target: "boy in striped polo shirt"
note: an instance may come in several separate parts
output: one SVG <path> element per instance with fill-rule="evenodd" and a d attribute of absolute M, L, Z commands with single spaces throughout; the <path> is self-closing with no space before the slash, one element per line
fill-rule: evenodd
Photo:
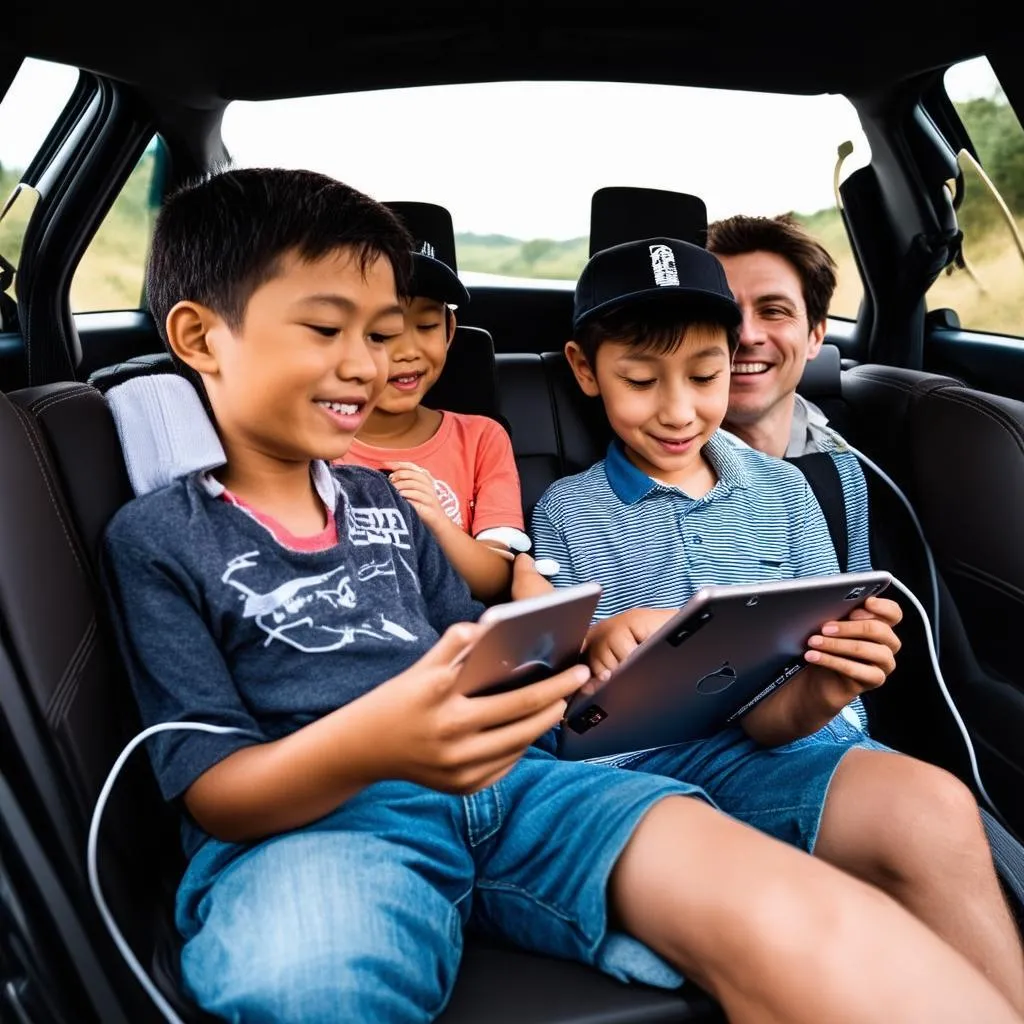
<path fill-rule="evenodd" d="M 575 293 L 574 334 L 565 351 L 582 391 L 601 400 L 615 436 L 605 459 L 586 471 L 553 483 L 536 507 L 532 524 L 536 555 L 557 561 L 556 587 L 597 579 L 604 589 L 584 652 L 595 674 L 608 672 L 675 612 L 701 585 L 745 583 L 836 573 L 839 569 L 824 515 L 800 469 L 749 447 L 735 445 L 720 429 L 729 403 L 730 372 L 741 316 L 718 259 L 701 248 L 667 237 L 621 244 L 594 254 L 584 269 Z M 848 710 L 861 692 L 882 684 L 893 668 L 900 643 L 893 630 L 903 615 L 895 601 L 874 597 L 843 621 L 825 623 L 809 641 L 806 668 L 732 727 L 709 739 L 619 756 L 615 764 L 699 785 L 727 814 L 816 855 L 889 893 L 990 976 L 1019 1009 L 1024 1005 L 1020 948 L 997 880 L 973 795 L 957 779 L 938 768 L 894 752 L 869 738 Z M 884 807 L 870 797 L 881 788 L 889 795 Z"/>

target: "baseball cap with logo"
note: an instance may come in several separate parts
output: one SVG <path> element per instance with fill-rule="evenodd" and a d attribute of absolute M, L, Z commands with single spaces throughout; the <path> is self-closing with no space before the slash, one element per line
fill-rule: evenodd
<path fill-rule="evenodd" d="M 743 317 L 728 285 L 722 265 L 716 257 L 699 246 L 678 239 L 655 237 L 616 245 L 593 254 L 582 271 L 575 290 L 573 324 L 574 330 L 597 314 L 641 302 L 676 303 L 682 308 L 707 317 L 728 327 L 738 326 Z"/>
<path fill-rule="evenodd" d="M 385 204 L 401 219 L 414 238 L 411 295 L 431 298 L 456 307 L 469 302 L 470 296 L 457 274 L 454 231 L 451 216 L 447 209 L 434 203 L 411 202 L 390 202 Z"/>

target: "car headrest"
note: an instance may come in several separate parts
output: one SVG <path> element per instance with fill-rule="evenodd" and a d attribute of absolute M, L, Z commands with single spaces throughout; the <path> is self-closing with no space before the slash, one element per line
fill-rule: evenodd
<path fill-rule="evenodd" d="M 132 357 L 122 362 L 95 370 L 88 378 L 88 383 L 104 393 L 127 380 L 147 374 L 167 374 L 175 372 L 170 356 L 165 352 L 157 352 Z"/>
<path fill-rule="evenodd" d="M 647 238 L 662 237 L 676 238 L 702 247 L 706 245 L 707 225 L 707 211 L 704 201 L 696 196 L 679 192 L 649 188 L 614 186 L 599 189 L 592 195 L 590 229 L 590 254 L 621 243 Z"/>
<path fill-rule="evenodd" d="M 182 376 L 170 372 L 134 377 L 108 390 L 105 397 L 114 420 L 133 492 L 138 496 L 168 485 L 181 476 L 214 468 L 226 463 L 226 456 L 217 433 L 193 385 Z"/>
<path fill-rule="evenodd" d="M 453 412 L 488 416 L 503 423 L 499 408 L 495 353 L 492 336 L 485 329 L 458 325 L 447 353 L 444 369 L 426 397 L 425 404 L 430 407 Z"/>
<path fill-rule="evenodd" d="M 797 389 L 802 396 L 809 399 L 841 397 L 841 360 L 840 351 L 836 345 L 825 343 L 815 358 L 807 361 Z"/>

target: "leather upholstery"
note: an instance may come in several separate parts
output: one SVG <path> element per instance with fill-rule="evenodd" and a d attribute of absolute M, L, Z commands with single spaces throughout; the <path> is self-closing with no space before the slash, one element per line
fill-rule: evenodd
<path fill-rule="evenodd" d="M 913 397 L 908 445 L 916 507 L 930 540 L 939 569 L 962 616 L 974 657 L 980 665 L 961 674 L 957 695 L 975 738 L 987 787 L 1012 824 L 1024 831 L 1024 755 L 1019 736 L 1024 717 L 1024 672 L 1016 634 L 1024 615 L 1024 547 L 1020 536 L 1024 519 L 1024 403 L 955 385 L 917 388 Z"/>

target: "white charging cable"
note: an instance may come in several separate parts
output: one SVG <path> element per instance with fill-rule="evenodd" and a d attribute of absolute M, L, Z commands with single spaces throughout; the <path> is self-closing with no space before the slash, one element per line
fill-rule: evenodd
<path fill-rule="evenodd" d="M 961 734 L 968 754 L 973 778 L 979 794 L 993 814 L 1005 827 L 1009 827 L 987 792 L 982 781 L 974 747 L 968 730 L 943 677 L 931 628 L 925 609 L 917 598 L 903 583 L 893 576 L 892 584 L 909 599 L 917 611 L 924 626 L 930 659 L 936 681 Z"/>
<path fill-rule="evenodd" d="M 103 813 L 116 780 L 127 760 L 140 744 L 158 733 L 178 730 L 197 731 L 215 734 L 243 733 L 242 729 L 195 722 L 166 722 L 149 727 L 137 734 L 125 747 L 110 770 L 98 797 L 92 816 L 87 840 L 87 868 L 90 887 L 102 919 L 117 948 L 140 984 L 154 1002 L 168 1024 L 184 1024 L 139 962 L 117 925 L 107 904 L 100 885 L 98 867 L 98 839 Z"/>
<path fill-rule="evenodd" d="M 137 734 L 125 747 L 110 770 L 98 797 L 90 825 L 87 849 L 88 875 L 91 890 L 103 921 L 115 944 L 134 975 L 169 1024 L 184 1024 L 168 1003 L 137 959 L 117 925 L 103 895 L 99 880 L 98 865 L 98 839 L 103 813 L 116 780 L 127 760 L 140 744 L 158 733 L 177 730 L 224 734 L 242 733 L 242 729 L 192 722 L 167 722 L 152 726 Z M 942 675 L 931 625 L 925 609 L 910 589 L 893 575 L 891 584 L 905 595 L 919 614 L 925 630 L 930 659 L 936 680 L 961 734 L 969 756 L 973 778 L 979 794 L 994 815 L 1004 826 L 1008 826 L 984 787 L 970 734 Z M 890 480 L 885 478 L 909 506 L 907 500 Z"/>
<path fill-rule="evenodd" d="M 925 553 L 930 580 L 932 596 L 932 624 L 936 648 L 939 644 L 939 594 L 935 561 L 920 521 L 910 501 L 891 477 L 866 455 L 853 446 L 844 438 L 829 427 L 825 427 L 825 431 L 838 446 L 849 451 L 859 460 L 883 480 L 903 504 L 914 525 Z"/>
<path fill-rule="evenodd" d="M 931 587 L 932 605 L 932 622 L 916 596 L 899 580 L 892 576 L 892 582 L 912 603 L 918 612 L 925 630 L 930 660 L 937 684 L 961 734 L 971 767 L 972 776 L 979 795 L 984 801 L 995 818 L 1012 834 L 1012 830 L 988 793 L 982 781 L 974 745 L 968 729 L 942 674 L 938 656 L 940 603 L 936 564 L 921 523 L 910 501 L 895 482 L 880 467 L 831 428 L 825 427 L 826 432 L 840 446 L 849 451 L 883 480 L 904 505 L 914 525 L 925 553 Z"/>

